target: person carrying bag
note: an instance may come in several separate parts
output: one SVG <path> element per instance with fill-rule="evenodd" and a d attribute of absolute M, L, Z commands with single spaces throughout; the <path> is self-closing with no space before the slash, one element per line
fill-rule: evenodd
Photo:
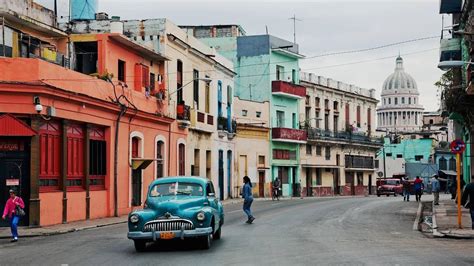
<path fill-rule="evenodd" d="M 10 192 L 10 198 L 7 200 L 2 217 L 2 218 L 6 220 L 8 216 L 8 218 L 10 222 L 10 226 L 12 235 L 12 239 L 11 242 L 17 242 L 18 240 L 18 223 L 20 219 L 20 217 L 25 216 L 24 206 L 25 207 L 23 200 L 19 197 L 17 196 L 15 191 L 10 189 L 9 194 Z"/>

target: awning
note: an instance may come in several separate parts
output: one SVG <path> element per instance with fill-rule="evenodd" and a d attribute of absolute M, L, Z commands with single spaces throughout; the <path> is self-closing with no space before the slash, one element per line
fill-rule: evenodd
<path fill-rule="evenodd" d="M 452 176 L 457 176 L 457 172 L 456 171 L 446 170 L 439 170 L 439 172 L 441 172 L 447 175 Z"/>
<path fill-rule="evenodd" d="M 36 131 L 35 131 L 28 125 L 22 121 L 10 114 L 5 114 L 0 116 L 0 136 L 17 137 L 30 137 L 38 134 L 37 133 Z"/>
<path fill-rule="evenodd" d="M 146 169 L 153 161 L 162 160 L 160 159 L 155 159 L 137 158 L 132 158 L 132 169 L 135 170 L 141 170 Z"/>

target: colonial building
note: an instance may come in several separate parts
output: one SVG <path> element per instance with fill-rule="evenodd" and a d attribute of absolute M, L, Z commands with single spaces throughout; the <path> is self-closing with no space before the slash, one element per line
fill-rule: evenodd
<path fill-rule="evenodd" d="M 171 114 L 175 113 L 164 99 L 165 91 L 165 66 L 169 59 L 160 52 L 146 47 L 118 33 L 107 32 L 69 35 L 56 27 L 54 12 L 29 1 L 20 1 L 0 1 L 2 8 L 0 21 L 5 23 L 0 27 L 1 45 L 0 71 L 1 75 L 0 94 L 0 202 L 5 202 L 10 188 L 15 187 L 25 200 L 28 217 L 22 221 L 32 226 L 64 223 L 72 221 L 122 215 L 141 205 L 145 197 L 147 184 L 157 177 L 178 174 L 180 158 L 186 157 L 179 145 L 187 136 L 187 130 L 181 128 Z"/>
<path fill-rule="evenodd" d="M 387 77 L 383 85 L 381 96 L 381 106 L 377 108 L 377 119 L 378 129 L 381 130 L 391 132 L 400 132 L 398 133 L 420 131 L 423 124 L 423 107 L 419 102 L 419 94 L 416 82 L 409 74 L 404 71 L 403 60 L 400 56 L 396 60 L 395 72 Z"/>
<path fill-rule="evenodd" d="M 220 55 L 212 48 L 190 35 L 167 19 L 132 20 L 122 21 L 116 18 L 112 19 L 105 17 L 99 20 L 76 21 L 65 26 L 70 28 L 73 33 L 108 32 L 115 32 L 128 36 L 130 40 L 164 55 L 168 58 L 166 74 L 160 78 L 166 86 L 168 91 L 165 102 L 169 104 L 172 117 L 175 112 L 179 127 L 189 129 L 188 138 L 178 140 L 177 148 L 183 155 L 174 162 L 177 166 L 179 175 L 191 175 L 207 177 L 214 181 L 218 189 L 217 194 L 221 199 L 227 198 L 231 193 L 231 185 L 233 177 L 234 141 L 236 126 L 233 116 L 234 75 L 232 62 Z"/>
<path fill-rule="evenodd" d="M 301 176 L 304 196 L 359 195 L 374 194 L 376 174 L 375 170 L 379 167 L 376 158 L 377 151 L 381 148 L 381 140 L 374 137 L 375 129 L 375 112 L 378 101 L 375 97 L 375 90 L 369 90 L 346 84 L 341 82 L 307 73 L 301 73 L 301 85 L 306 87 L 305 101 L 300 110 L 300 127 L 306 130 L 308 134 L 307 143 L 301 146 L 300 152 L 302 172 Z"/>

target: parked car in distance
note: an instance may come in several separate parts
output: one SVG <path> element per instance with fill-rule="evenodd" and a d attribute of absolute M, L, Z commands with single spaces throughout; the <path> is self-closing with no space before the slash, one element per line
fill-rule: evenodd
<path fill-rule="evenodd" d="M 381 179 L 377 179 L 377 196 L 385 195 L 389 196 L 391 195 L 396 196 L 399 194 L 403 194 L 403 187 L 400 179 L 394 178 L 379 178 Z"/>
<path fill-rule="evenodd" d="M 145 202 L 144 209 L 132 211 L 128 217 L 128 238 L 134 241 L 136 252 L 144 251 L 148 242 L 155 242 L 163 240 L 194 238 L 198 239 L 202 248 L 210 249 L 212 239 L 216 240 L 221 238 L 222 227 L 224 223 L 224 212 L 222 204 L 216 197 L 214 187 L 211 181 L 205 178 L 199 177 L 166 177 L 157 179 L 151 183 L 148 189 L 147 198 Z"/>

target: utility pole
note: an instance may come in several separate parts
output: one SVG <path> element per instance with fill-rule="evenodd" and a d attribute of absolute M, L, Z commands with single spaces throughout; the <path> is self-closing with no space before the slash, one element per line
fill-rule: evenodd
<path fill-rule="evenodd" d="M 294 17 L 289 18 L 289 20 L 293 20 L 294 32 L 294 44 L 296 44 L 296 21 L 303 21 L 301 20 L 296 18 L 296 15 L 292 16 Z"/>

